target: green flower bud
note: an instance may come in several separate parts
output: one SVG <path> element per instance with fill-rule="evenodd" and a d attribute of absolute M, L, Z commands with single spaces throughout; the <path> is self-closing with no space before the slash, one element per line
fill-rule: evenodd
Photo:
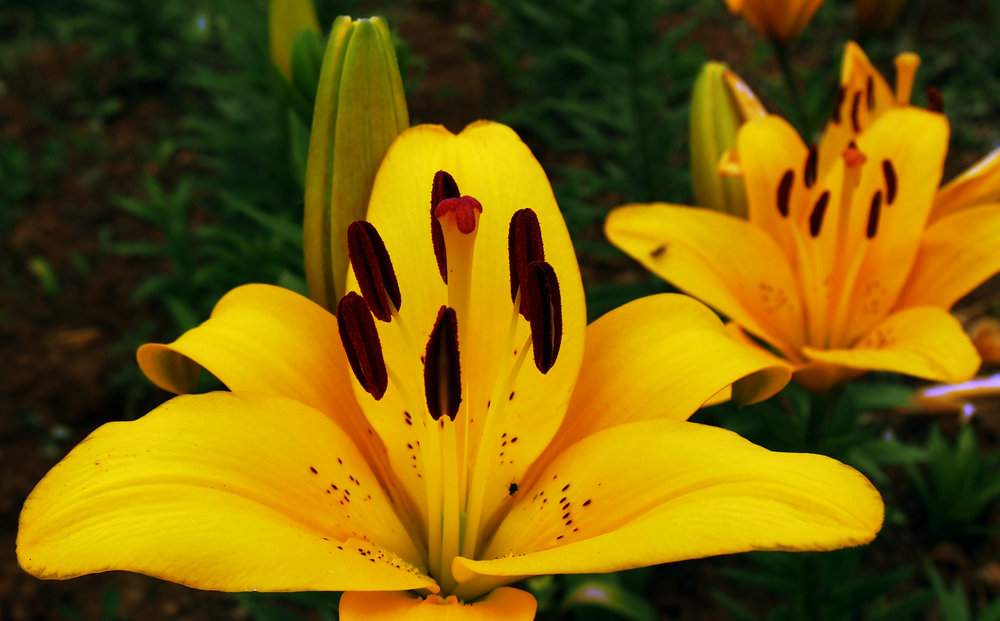
<path fill-rule="evenodd" d="M 692 180 L 696 204 L 745 218 L 747 211 L 745 192 L 742 179 L 737 176 L 720 174 L 720 164 L 733 155 L 739 128 L 749 120 L 765 116 L 766 112 L 755 95 L 738 76 L 721 63 L 709 61 L 703 68 L 696 80 L 692 95 L 690 118 L 690 132 Z"/>
<path fill-rule="evenodd" d="M 269 35 L 272 61 L 288 81 L 292 80 L 293 45 L 300 31 L 308 31 L 318 36 L 320 32 L 318 21 L 311 0 L 269 0 Z"/>
<path fill-rule="evenodd" d="M 306 273 L 310 298 L 332 311 L 344 294 L 348 267 L 346 231 L 349 224 L 365 217 L 375 174 L 389 146 L 398 134 L 410 125 L 398 63 L 386 23 L 378 17 L 354 21 L 342 16 L 334 22 L 324 55 L 315 102 L 306 175 L 304 233 Z"/>

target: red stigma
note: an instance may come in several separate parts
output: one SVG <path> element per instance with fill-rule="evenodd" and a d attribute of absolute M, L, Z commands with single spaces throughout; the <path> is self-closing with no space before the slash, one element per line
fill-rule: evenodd
<path fill-rule="evenodd" d="M 439 202 L 434 210 L 434 217 L 440 221 L 449 214 L 453 215 L 457 228 L 464 234 L 470 234 L 476 229 L 477 221 L 477 213 L 481 214 L 483 210 L 478 200 L 470 196 L 463 196 L 455 198 L 448 198 Z"/>

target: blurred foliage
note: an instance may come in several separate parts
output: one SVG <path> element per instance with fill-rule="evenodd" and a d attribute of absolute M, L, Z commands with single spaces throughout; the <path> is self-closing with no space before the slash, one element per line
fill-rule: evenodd
<path fill-rule="evenodd" d="M 734 621 L 754 621 L 759 618 L 769 621 L 848 621 L 858 619 L 866 621 L 900 621 L 916 618 L 931 598 L 930 594 L 920 591 L 896 597 L 892 594 L 895 588 L 908 579 L 914 570 L 914 566 L 903 566 L 887 572 L 875 573 L 865 569 L 864 550 L 858 547 L 823 553 L 756 552 L 744 555 L 749 569 L 723 569 L 724 575 L 745 585 L 780 597 L 783 603 L 776 605 L 763 617 L 755 616 L 743 605 L 719 590 L 713 593 Z"/>
<path fill-rule="evenodd" d="M 982 607 L 978 614 L 973 613 L 974 606 L 970 604 L 968 595 L 960 582 L 955 582 L 950 588 L 945 584 L 944 580 L 931 564 L 926 564 L 925 569 L 930 582 L 940 615 L 941 621 L 1000 621 L 1000 597 L 996 597 L 986 605 Z"/>
<path fill-rule="evenodd" d="M 527 0 L 492 3 L 501 20 L 495 35 L 495 58 L 508 77 L 516 102 L 498 119 L 513 126 L 536 151 L 552 154 L 543 164 L 554 181 L 554 189 L 582 263 L 596 265 L 622 254 L 605 242 L 601 230 L 608 208 L 625 202 L 665 200 L 682 203 L 691 192 L 686 148 L 683 144 L 690 88 L 704 58 L 700 53 L 676 53 L 696 25 L 699 13 L 693 0 L 636 1 L 632 0 L 589 1 L 560 0 L 544 3 Z M 587 282 L 588 311 L 592 319 L 630 299 L 664 289 L 663 284 L 647 282 Z"/>
<path fill-rule="evenodd" d="M 948 441 L 936 427 L 931 428 L 927 444 L 928 464 L 923 472 L 913 463 L 904 464 L 916 492 L 923 505 L 927 532 L 932 538 L 940 538 L 989 533 L 996 530 L 996 526 L 986 526 L 980 520 L 986 510 L 1000 498 L 1000 451 L 984 456 L 980 449 L 972 425 L 964 424 L 953 441 Z"/>

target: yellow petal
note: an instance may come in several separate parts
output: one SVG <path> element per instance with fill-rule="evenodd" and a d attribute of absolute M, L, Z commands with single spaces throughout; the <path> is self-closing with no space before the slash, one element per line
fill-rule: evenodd
<path fill-rule="evenodd" d="M 792 228 L 787 222 L 799 219 L 798 209 L 805 204 L 807 195 L 803 179 L 808 150 L 795 130 L 783 118 L 776 116 L 768 116 L 759 120 L 745 124 L 738 135 L 738 152 L 743 171 L 748 200 L 748 220 L 771 235 L 791 261 L 796 257 L 796 246 L 792 236 Z M 784 217 L 778 207 L 778 189 L 782 179 L 790 170 L 793 181 L 788 197 L 789 213 Z"/>
<path fill-rule="evenodd" d="M 746 386 L 737 392 L 743 404 L 764 400 L 781 390 L 791 378 L 790 366 L 757 347 L 732 340 L 715 314 L 695 299 L 675 294 L 662 294 L 639 299 L 609 312 L 588 327 L 584 364 L 563 426 L 547 452 L 572 444 L 584 437 L 605 428 L 630 422 L 655 418 L 685 420 L 713 395 L 735 382 L 746 382 Z"/>
<path fill-rule="evenodd" d="M 432 180 L 439 169 L 451 173 L 461 194 L 474 197 L 483 205 L 475 240 L 468 310 L 458 316 L 461 374 L 466 390 L 463 399 L 470 409 L 469 437 L 473 443 L 481 436 L 488 402 L 507 401 L 502 419 L 508 428 L 497 432 L 519 437 L 517 443 L 505 451 L 504 460 L 491 460 L 486 507 L 491 507 L 505 498 L 507 485 L 520 476 L 547 444 L 559 425 L 581 364 L 586 319 L 582 284 L 571 240 L 544 171 L 512 129 L 496 123 L 478 121 L 456 136 L 440 126 L 423 125 L 406 130 L 392 145 L 376 177 L 367 218 L 380 232 L 395 269 L 401 292 L 400 314 L 411 337 L 408 342 L 396 321 L 377 325 L 387 364 L 401 379 L 412 402 L 391 386 L 380 402 L 361 392 L 357 397 L 387 446 L 397 472 L 416 477 L 406 445 L 418 439 L 403 412 L 424 412 L 423 370 L 419 363 L 439 309 L 444 304 L 454 305 L 441 278 L 433 251 L 430 221 Z M 520 318 L 512 339 L 507 336 L 514 312 L 510 296 L 508 233 L 512 214 L 526 206 L 534 210 L 539 221 L 546 259 L 555 269 L 561 294 L 563 325 L 561 347 L 555 364 L 544 376 L 533 366 L 531 353 L 513 383 L 500 373 L 505 364 L 521 351 L 530 335 L 527 323 Z M 406 485 L 422 487 L 422 482 L 412 477 Z M 357 287 L 352 276 L 348 288 Z"/>
<path fill-rule="evenodd" d="M 933 222 L 955 212 L 969 207 L 1000 200 L 1000 146 L 941 188 L 936 197 L 930 219 Z"/>
<path fill-rule="evenodd" d="M 810 359 L 860 370 L 874 370 L 891 371 L 938 381 L 956 383 L 970 379 L 979 367 L 980 361 L 978 354 L 958 321 L 944 310 L 925 306 L 910 308 L 892 314 L 875 327 L 852 348 L 824 350 L 806 347 L 802 350 Z"/>
<path fill-rule="evenodd" d="M 38 577 L 60 579 L 109 570 L 133 571 L 203 589 L 231 591 L 274 591 L 437 588 L 432 580 L 410 564 L 422 561 L 389 500 L 353 443 L 322 413 L 294 401 L 258 394 L 211 393 L 175 398 L 137 421 L 106 424 L 94 432 L 49 472 L 27 499 L 20 520 L 16 551 L 22 568 Z"/>
<path fill-rule="evenodd" d="M 798 287 L 785 256 L 771 237 L 747 221 L 705 210 L 659 204 L 623 206 L 612 211 L 604 227 L 609 240 L 659 276 L 714 308 L 789 356 L 803 341 L 802 310 Z"/>
<path fill-rule="evenodd" d="M 217 304 L 210 319 L 169 344 L 146 344 L 139 349 L 137 356 L 142 371 L 161 388 L 177 393 L 191 392 L 194 388 L 195 364 L 202 366 L 218 378 L 232 391 L 254 391 L 293 398 L 327 414 L 359 444 L 368 435 L 368 426 L 355 402 L 349 381 L 347 360 L 343 350 L 335 317 L 309 299 L 288 290 L 268 285 L 255 284 L 238 287 L 226 294 Z"/>
<path fill-rule="evenodd" d="M 342 621 L 492 621 L 529 621 L 534 618 L 537 606 L 535 599 L 530 593 L 513 588 L 503 587 L 494 590 L 481 600 L 470 604 L 462 603 L 453 596 L 446 598 L 434 595 L 424 598 L 405 592 L 348 592 L 343 595 L 340 602 L 339 614 Z"/>
<path fill-rule="evenodd" d="M 869 542 L 882 526 L 883 504 L 876 489 L 858 472 L 825 456 L 768 452 L 727 430 L 681 421 L 653 420 L 617 426 L 589 436 L 562 453 L 531 488 L 518 491 L 519 501 L 501 525 L 484 556 L 487 560 L 455 559 L 456 578 L 467 581 L 477 575 L 498 576 L 611 571 L 714 555 L 762 549 L 824 550 Z"/>
<path fill-rule="evenodd" d="M 1000 270 L 1000 204 L 968 208 L 937 221 L 927 229 L 922 239 L 916 262 L 897 305 L 901 308 L 926 305 L 948 309 L 960 298 Z"/>

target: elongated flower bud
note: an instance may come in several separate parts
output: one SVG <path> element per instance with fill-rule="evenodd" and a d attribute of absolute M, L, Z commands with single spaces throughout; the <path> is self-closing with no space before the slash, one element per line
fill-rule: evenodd
<path fill-rule="evenodd" d="M 724 0 L 731 13 L 742 15 L 764 38 L 777 43 L 786 43 L 798 37 L 821 4 L 823 0 L 786 0 L 782 2 L 775 2 L 771 0 Z"/>
<path fill-rule="evenodd" d="M 348 269 L 346 230 L 350 223 L 364 218 L 376 172 L 390 144 L 409 123 L 401 76 L 387 26 L 380 17 L 353 21 L 348 17 L 339 17 L 334 23 L 324 56 L 315 103 L 306 176 L 304 237 L 306 272 L 310 298 L 332 311 L 344 291 Z"/>
<path fill-rule="evenodd" d="M 705 64 L 695 83 L 692 95 L 690 121 L 692 180 L 696 204 L 734 215 L 745 217 L 747 212 L 745 192 L 741 178 L 720 174 L 720 164 L 727 155 L 734 152 L 738 130 L 745 122 L 767 115 L 765 110 L 755 95 L 738 76 L 721 63 L 711 62 Z"/>
<path fill-rule="evenodd" d="M 303 31 L 313 34 L 319 40 L 320 30 L 317 18 L 311 0 L 270 0 L 269 4 L 268 21 L 270 48 L 272 61 L 288 82 L 292 81 L 293 49 L 296 39 L 300 37 Z"/>

